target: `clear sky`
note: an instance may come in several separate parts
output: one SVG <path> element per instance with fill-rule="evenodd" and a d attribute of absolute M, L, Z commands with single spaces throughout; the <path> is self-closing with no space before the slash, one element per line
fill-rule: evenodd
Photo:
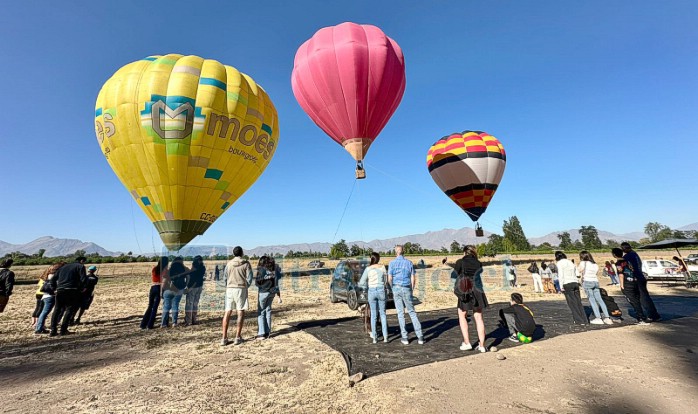
<path fill-rule="evenodd" d="M 233 1 L 7 2 L 0 14 L 0 87 L 5 104 L 0 112 L 0 189 L 0 240 L 22 244 L 44 235 L 93 241 L 110 250 L 149 252 L 162 246 L 157 233 L 111 170 L 95 139 L 93 120 L 95 99 L 100 87 L 119 67 L 152 54 L 181 53 L 216 59 L 252 76 L 271 96 L 280 117 L 279 147 L 270 165 L 254 186 L 194 243 L 240 244 L 247 247 L 298 242 L 332 241 L 354 180 L 354 161 L 307 117 L 293 97 L 290 79 L 296 49 L 318 29 L 346 21 L 376 25 L 401 45 L 406 59 L 407 85 L 402 103 L 366 157 L 368 178 L 358 184 L 335 239 L 368 240 L 473 225 L 469 218 L 439 190 L 426 170 L 426 150 L 441 136 L 468 129 L 486 131 L 503 141 L 509 161 L 500 188 L 481 222 L 485 229 L 501 233 L 502 220 L 516 214 L 529 237 L 586 225 L 618 233 L 640 230 L 650 220 L 677 227 L 697 221 L 696 163 L 698 127 L 698 4 L 694 1 L 408 1 L 387 2 L 358 0 L 350 2 L 316 1 L 245 2 Z"/>

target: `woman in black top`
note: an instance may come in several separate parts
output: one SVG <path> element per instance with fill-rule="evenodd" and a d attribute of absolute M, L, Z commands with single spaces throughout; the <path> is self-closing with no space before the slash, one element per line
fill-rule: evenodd
<path fill-rule="evenodd" d="M 279 303 L 281 303 L 281 297 L 278 285 L 278 280 L 281 275 L 280 267 L 277 265 L 272 257 L 263 256 L 259 261 L 255 283 L 259 290 L 258 295 L 258 334 L 257 339 L 263 340 L 270 336 L 271 326 L 272 303 L 275 296 L 279 295 Z"/>
<path fill-rule="evenodd" d="M 198 323 L 197 318 L 198 314 L 200 297 L 203 289 L 204 280 L 206 269 L 201 256 L 198 255 L 194 257 L 192 264 L 192 268 L 189 272 L 187 280 L 185 311 L 185 325 L 197 325 Z"/>
<path fill-rule="evenodd" d="M 187 276 L 189 271 L 183 263 L 183 258 L 178 256 L 173 261 L 168 272 L 163 276 L 162 285 L 163 309 L 161 327 L 169 327 L 169 315 L 171 309 L 172 317 L 173 326 L 177 326 L 179 310 L 179 306 L 184 290 L 187 285 Z"/>
<path fill-rule="evenodd" d="M 481 278 L 482 269 L 482 265 L 477 257 L 477 252 L 475 246 L 469 245 L 464 247 L 464 256 L 455 263 L 454 269 L 456 274 L 465 277 L 465 282 L 470 285 L 464 299 L 458 298 L 458 309 L 459 323 L 464 340 L 460 347 L 461 350 L 469 350 L 473 349 L 469 336 L 467 318 L 468 312 L 472 312 L 475 322 L 479 340 L 478 349 L 481 352 L 486 352 L 485 341 L 486 334 L 482 312 L 488 305 Z"/>

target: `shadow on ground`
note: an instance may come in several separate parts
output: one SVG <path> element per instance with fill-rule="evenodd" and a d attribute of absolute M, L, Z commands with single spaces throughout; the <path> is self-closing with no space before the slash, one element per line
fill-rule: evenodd
<path fill-rule="evenodd" d="M 367 376 L 377 375 L 424 364 L 466 356 L 474 355 L 477 351 L 462 351 L 458 348 L 462 340 L 455 309 L 434 310 L 418 314 L 426 342 L 425 346 L 417 344 L 412 325 L 406 314 L 407 330 L 410 335 L 410 343 L 407 347 L 401 344 L 399 327 L 396 315 L 388 315 L 388 343 L 380 342 L 374 345 L 364 329 L 363 321 L 359 317 L 321 320 L 298 323 L 296 327 L 314 336 L 342 354 L 347 363 L 349 376 L 360 372 Z M 601 329 L 610 329 L 634 323 L 634 319 L 626 317 L 621 324 L 605 325 L 586 325 L 582 326 L 573 324 L 570 311 L 563 301 L 540 301 L 526 303 L 534 312 L 537 324 L 534 342 L 557 336 Z M 698 312 L 698 297 L 655 296 L 654 300 L 667 325 L 680 318 L 688 317 Z M 506 340 L 509 335 L 507 328 L 499 326 L 499 310 L 509 305 L 504 303 L 494 303 L 484 314 L 485 324 L 488 333 L 486 342 L 487 348 L 495 345 L 501 349 L 524 345 Z M 615 300 L 627 316 L 627 303 L 622 297 Z M 470 336 L 472 341 L 476 340 L 474 324 L 470 322 Z M 591 313 L 590 307 L 586 307 L 587 314 Z"/>

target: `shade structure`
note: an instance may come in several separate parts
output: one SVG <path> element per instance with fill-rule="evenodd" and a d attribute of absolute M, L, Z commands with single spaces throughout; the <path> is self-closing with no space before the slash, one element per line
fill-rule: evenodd
<path fill-rule="evenodd" d="M 671 248 L 678 249 L 679 247 L 692 246 L 698 245 L 698 239 L 667 239 L 639 247 L 639 249 L 664 249 Z"/>
<path fill-rule="evenodd" d="M 98 95 L 95 108 L 95 124 L 97 139 L 104 156 L 116 175 L 157 229 L 164 244 L 171 250 L 178 250 L 198 235 L 202 234 L 257 180 L 272 158 L 278 143 L 279 129 L 276 109 L 265 91 L 250 77 L 230 66 L 196 56 L 170 55 L 150 56 L 122 67 L 104 85 Z"/>

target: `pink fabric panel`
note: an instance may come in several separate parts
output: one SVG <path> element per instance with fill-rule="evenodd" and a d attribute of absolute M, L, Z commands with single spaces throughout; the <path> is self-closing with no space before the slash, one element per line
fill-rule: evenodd
<path fill-rule="evenodd" d="M 312 38 L 301 45 L 296 54 L 292 79 L 293 92 L 300 105 L 316 124 L 331 137 L 340 144 L 347 138 L 364 138 L 375 139 L 399 105 L 405 88 L 404 58 L 398 45 L 375 26 L 344 23 L 337 26 L 320 29 Z"/>

